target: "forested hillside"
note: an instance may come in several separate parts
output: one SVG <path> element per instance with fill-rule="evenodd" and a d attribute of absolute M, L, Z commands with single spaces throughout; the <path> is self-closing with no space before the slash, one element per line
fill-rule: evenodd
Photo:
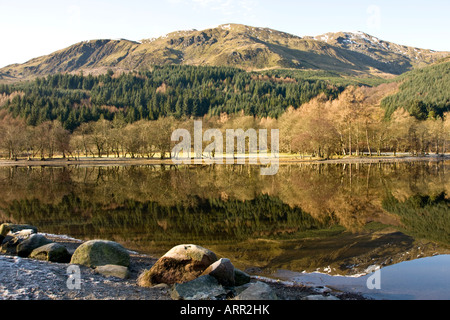
<path fill-rule="evenodd" d="M 65 129 L 72 131 L 82 123 L 99 120 L 101 116 L 109 121 L 117 117 L 123 117 L 127 123 L 143 120 L 155 120 L 161 117 L 173 116 L 179 119 L 183 117 L 201 117 L 205 115 L 219 115 L 223 113 L 234 114 L 242 111 L 247 115 L 277 118 L 290 106 L 298 107 L 321 93 L 334 99 L 343 90 L 343 86 L 333 84 L 325 80 L 310 80 L 301 78 L 299 73 L 296 78 L 272 74 L 268 75 L 246 72 L 237 68 L 219 67 L 164 66 L 154 67 L 152 71 L 115 75 L 111 72 L 101 76 L 60 74 L 39 78 L 29 83 L 9 86 L 4 85 L 0 86 L 0 92 L 4 97 L 4 108 L 14 116 L 26 119 L 26 124 L 35 126 L 46 121 L 59 120 Z M 5 98 L 13 92 L 17 94 Z"/>
<path fill-rule="evenodd" d="M 419 69 L 406 73 L 395 80 L 401 84 L 399 92 L 384 99 L 381 104 L 387 109 L 388 115 L 392 114 L 397 108 L 403 108 L 407 110 L 418 119 L 424 120 L 430 117 L 441 117 L 445 112 L 450 111 L 450 62 L 445 62 L 428 67 Z"/>

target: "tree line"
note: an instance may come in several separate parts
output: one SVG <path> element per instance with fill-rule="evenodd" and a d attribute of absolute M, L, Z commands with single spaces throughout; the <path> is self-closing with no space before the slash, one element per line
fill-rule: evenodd
<path fill-rule="evenodd" d="M 344 87 L 329 81 L 317 79 L 306 79 L 305 74 L 291 71 L 252 73 L 229 67 L 162 66 L 145 71 L 117 74 L 111 71 L 101 76 L 60 74 L 39 78 L 31 82 L 0 86 L 0 155 L 12 159 L 22 157 L 46 159 L 57 156 L 77 158 L 82 157 L 170 157 L 174 143 L 170 141 L 172 131 L 181 128 L 193 130 L 193 119 L 203 119 L 203 128 L 227 129 L 280 129 L 280 152 L 323 158 L 339 156 L 368 154 L 372 155 L 387 151 L 395 153 L 408 152 L 414 155 L 430 153 L 446 153 L 449 141 L 449 118 L 447 87 L 436 79 L 446 79 L 447 75 L 439 75 L 448 66 L 434 67 L 412 72 L 400 86 L 396 81 L 372 87 L 348 85 Z M 434 98 L 422 112 L 415 112 L 414 105 L 399 97 L 415 96 L 411 91 L 417 83 L 420 93 L 427 78 L 432 88 L 429 95 L 421 93 L 423 97 Z"/>
<path fill-rule="evenodd" d="M 324 93 L 304 104 L 298 109 L 290 108 L 278 118 L 247 116 L 243 113 L 231 115 L 224 113 L 218 116 L 207 115 L 202 118 L 204 129 L 220 129 L 224 136 L 227 129 L 267 129 L 269 133 L 274 129 L 280 129 L 279 149 L 282 153 L 296 154 L 303 157 L 331 158 L 335 156 L 364 155 L 379 155 L 383 152 L 408 152 L 414 155 L 422 155 L 430 153 L 441 154 L 447 152 L 450 141 L 450 112 L 444 113 L 442 117 L 430 117 L 425 120 L 419 120 L 402 108 L 397 109 L 389 118 L 385 118 L 385 111 L 380 105 L 379 101 L 386 93 L 396 89 L 391 83 L 373 88 L 363 87 L 349 87 L 336 99 L 328 99 Z M 58 156 L 74 158 L 89 157 L 171 158 L 174 145 L 179 142 L 170 141 L 173 131 L 177 129 L 188 129 L 193 137 L 194 119 L 178 119 L 172 116 L 159 118 L 155 120 L 144 120 L 128 123 L 123 115 L 116 115 L 111 121 L 101 117 L 98 121 L 84 122 L 72 132 L 64 128 L 62 123 L 57 120 L 46 121 L 36 126 L 29 126 L 24 119 L 13 117 L 4 110 L 0 114 L 0 147 L 3 157 L 14 159 L 22 157 L 46 159 Z M 212 142 L 203 142 L 205 147 Z M 270 137 L 267 144 L 270 151 Z"/>
<path fill-rule="evenodd" d="M 331 100 L 322 95 L 301 106 L 301 108 L 288 110 L 278 121 L 280 127 L 283 147 L 285 151 L 307 155 L 314 155 L 321 158 L 329 158 L 334 155 L 354 155 L 359 156 L 366 152 L 369 156 L 379 155 L 383 152 L 390 151 L 395 155 L 400 152 L 408 152 L 414 155 L 423 155 L 429 153 L 441 154 L 447 152 L 450 139 L 450 112 L 446 112 L 439 116 L 429 116 L 424 120 L 418 119 L 403 107 L 397 108 L 390 116 L 386 116 L 386 111 L 380 102 L 384 97 L 397 89 L 396 83 L 390 83 L 371 88 L 349 86 L 336 100 Z"/>

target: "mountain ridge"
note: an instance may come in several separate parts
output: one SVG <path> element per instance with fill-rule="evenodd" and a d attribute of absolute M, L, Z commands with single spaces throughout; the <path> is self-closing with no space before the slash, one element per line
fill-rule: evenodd
<path fill-rule="evenodd" d="M 182 65 L 230 66 L 250 71 L 265 69 L 291 69 L 332 71 L 356 76 L 387 77 L 398 75 L 416 68 L 428 65 L 449 56 L 450 52 L 439 52 L 400 45 L 382 40 L 363 32 L 356 33 L 346 32 L 329 33 L 313 37 L 302 37 L 268 28 L 254 27 L 238 24 L 224 24 L 214 28 L 199 30 L 188 30 L 172 32 L 160 37 L 135 41 L 123 39 L 103 39 L 83 41 L 50 54 L 32 59 L 22 64 L 13 64 L 0 69 L 0 79 L 9 80 L 17 80 L 57 73 L 84 71 L 89 73 L 104 72 L 108 69 L 128 71 L 150 68 L 155 65 L 177 64 Z"/>

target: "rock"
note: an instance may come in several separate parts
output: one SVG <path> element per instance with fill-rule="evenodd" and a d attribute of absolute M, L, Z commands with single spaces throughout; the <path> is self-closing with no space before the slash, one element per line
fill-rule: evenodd
<path fill-rule="evenodd" d="M 278 298 L 274 292 L 272 290 L 269 285 L 266 284 L 262 282 L 258 281 L 259 282 L 251 283 L 248 287 L 248 288 L 243 291 L 237 296 L 233 299 L 236 300 L 278 300 Z"/>
<path fill-rule="evenodd" d="M 24 241 L 24 239 L 19 237 L 15 237 L 7 236 L 4 240 L 1 247 L 1 253 L 7 254 L 10 255 L 16 255 L 17 253 L 17 247 L 20 243 Z"/>
<path fill-rule="evenodd" d="M 234 272 L 235 286 L 241 286 L 250 283 L 251 279 L 250 275 L 249 275 L 243 271 L 236 268 L 235 268 Z"/>
<path fill-rule="evenodd" d="M 316 301 L 329 300 L 340 300 L 340 299 L 332 295 L 327 296 L 321 295 L 309 295 L 302 299 L 305 300 L 312 300 Z"/>
<path fill-rule="evenodd" d="M 31 235 L 38 232 L 36 227 L 29 225 L 20 225 L 8 223 L 0 224 L 0 245 L 8 242 L 12 239 L 7 239 L 7 235 L 9 234 L 15 237 L 18 237 L 22 239 Z M 19 240 L 15 240 L 14 242 L 10 242 L 7 249 L 2 250 L 2 252 L 10 254 L 16 254 L 16 251 L 12 252 L 13 248 L 18 244 Z"/>
<path fill-rule="evenodd" d="M 0 237 L 0 245 L 6 244 L 9 240 L 10 241 L 13 237 L 9 235 L 5 237 L 1 236 Z"/>
<path fill-rule="evenodd" d="M 156 289 L 165 290 L 170 288 L 171 287 L 167 284 L 159 284 L 154 286 L 151 288 Z"/>
<path fill-rule="evenodd" d="M 84 243 L 75 250 L 69 263 L 82 265 L 93 268 L 106 265 L 120 265 L 126 267 L 128 267 L 130 263 L 130 256 L 127 250 L 122 246 L 116 242 L 103 240 L 92 240 Z"/>
<path fill-rule="evenodd" d="M 218 260 L 215 253 L 205 248 L 195 245 L 181 245 L 173 248 L 157 261 L 151 269 L 143 272 L 138 279 L 138 285 L 145 287 L 150 287 L 161 283 L 172 284 L 188 282 L 197 278 L 212 264 Z"/>
<path fill-rule="evenodd" d="M 239 286 L 234 287 L 233 293 L 235 297 L 237 296 L 248 288 L 251 284 L 252 283 L 246 283 L 246 284 Z"/>
<path fill-rule="evenodd" d="M 222 258 L 209 266 L 203 273 L 202 275 L 209 275 L 214 277 L 220 284 L 227 287 L 231 287 L 235 286 L 235 269 L 233 265 L 229 259 Z"/>
<path fill-rule="evenodd" d="M 51 243 L 46 245 L 39 247 L 33 250 L 30 255 L 30 258 L 47 261 L 59 263 L 69 263 L 71 259 L 71 256 L 66 247 L 60 244 L 56 243 Z"/>
<path fill-rule="evenodd" d="M 205 275 L 191 281 L 180 284 L 175 284 L 172 291 L 171 295 L 172 299 L 177 300 L 220 300 L 226 297 L 227 293 L 223 287 L 219 283 L 217 279 L 209 275 Z"/>
<path fill-rule="evenodd" d="M 109 276 L 118 278 L 123 279 L 127 279 L 131 276 L 130 275 L 128 268 L 123 266 L 117 265 L 106 265 L 102 266 L 99 266 L 95 268 L 95 272 L 96 272 L 105 276 Z"/>
<path fill-rule="evenodd" d="M 40 234 L 31 234 L 29 237 L 22 241 L 17 245 L 17 255 L 21 257 L 28 257 L 34 249 L 38 248 L 45 245 L 53 242 L 44 236 Z"/>
<path fill-rule="evenodd" d="M 8 223 L 5 223 L 0 226 L 0 235 L 4 237 L 6 237 L 6 236 L 9 232 L 14 233 L 18 232 L 22 230 L 29 229 L 34 231 L 31 233 L 38 233 L 38 229 L 36 227 L 29 225 L 20 225 Z"/>

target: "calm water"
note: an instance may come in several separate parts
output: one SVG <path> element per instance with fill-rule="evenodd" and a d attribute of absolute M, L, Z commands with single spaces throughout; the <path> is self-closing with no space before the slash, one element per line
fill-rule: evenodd
<path fill-rule="evenodd" d="M 367 292 L 377 298 L 426 299 L 450 299 L 449 267 L 450 239 L 450 163 L 415 163 L 350 165 L 282 165 L 277 176 L 261 176 L 257 166 L 176 167 L 146 166 L 92 167 L 0 168 L 0 222 L 28 223 L 38 226 L 42 232 L 68 235 L 82 239 L 110 239 L 121 243 L 131 249 L 159 257 L 176 244 L 193 243 L 212 249 L 220 256 L 230 258 L 236 266 L 253 274 L 299 282 L 330 283 L 338 289 L 347 288 L 360 292 L 366 292 L 366 282 L 372 266 L 381 266 L 382 290 Z"/>

